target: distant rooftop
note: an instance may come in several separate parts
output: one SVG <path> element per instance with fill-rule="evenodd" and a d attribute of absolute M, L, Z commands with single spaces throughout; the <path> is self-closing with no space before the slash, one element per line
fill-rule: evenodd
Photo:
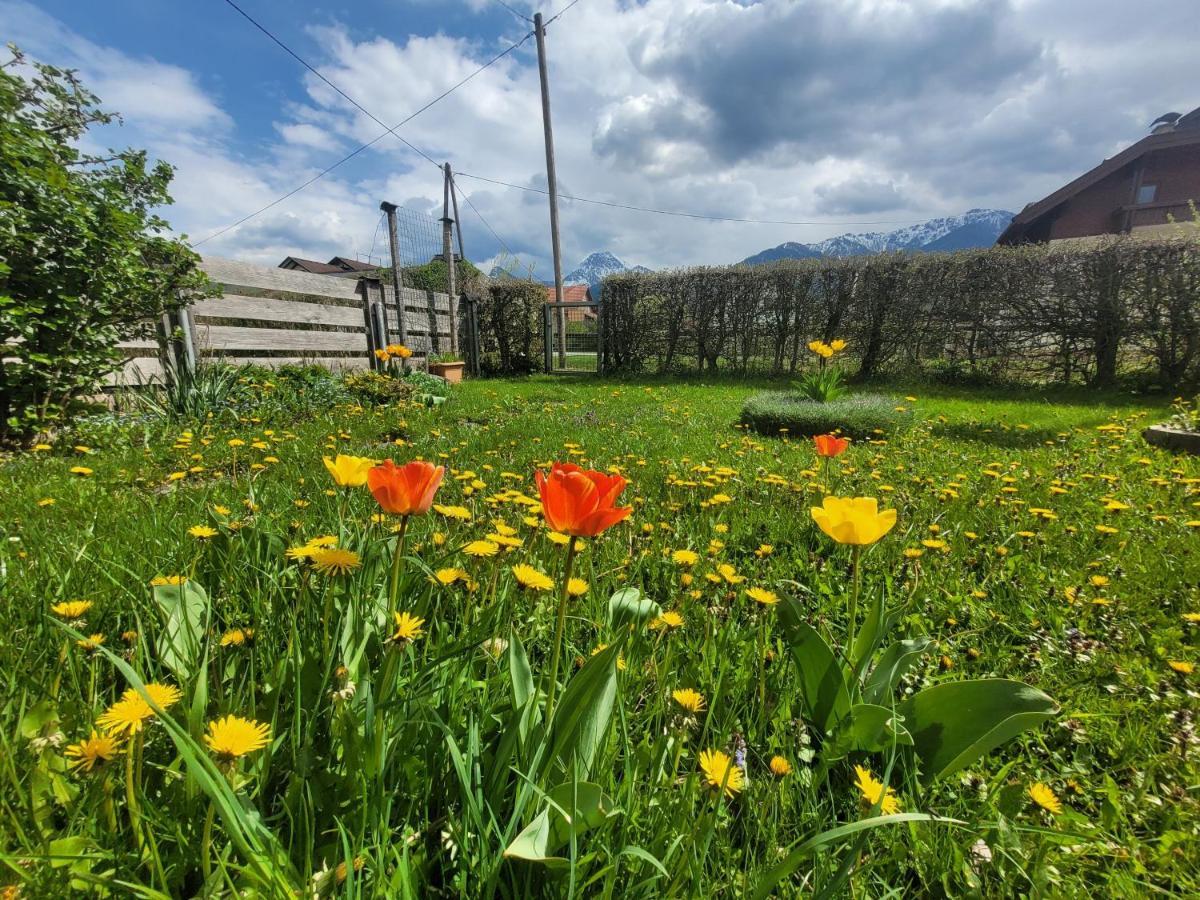
<path fill-rule="evenodd" d="M 292 256 L 288 256 L 279 264 L 280 268 L 295 270 L 316 274 L 342 275 L 348 273 L 370 272 L 379 269 L 379 265 L 360 261 L 341 256 L 335 256 L 326 263 Z"/>

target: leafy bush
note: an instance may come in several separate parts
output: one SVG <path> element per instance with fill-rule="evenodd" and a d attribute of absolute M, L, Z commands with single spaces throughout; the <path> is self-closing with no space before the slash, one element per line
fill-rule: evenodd
<path fill-rule="evenodd" d="M 98 98 L 83 87 L 73 73 L 35 62 L 29 79 L 18 74 L 23 57 L 16 50 L 12 59 L 0 66 L 0 343 L 6 346 L 0 362 L 0 436 L 28 434 L 60 423 L 77 407 L 79 398 L 95 392 L 105 376 L 121 367 L 124 357 L 118 341 L 154 335 L 153 324 L 168 309 L 182 304 L 181 297 L 204 288 L 208 282 L 197 267 L 199 257 L 179 241 L 165 236 L 167 223 L 152 211 L 172 203 L 168 190 L 174 171 L 165 161 L 150 164 L 144 151 L 127 150 L 101 158 L 80 150 L 89 126 L 111 123 L 115 116 L 100 110 Z"/>
<path fill-rule="evenodd" d="M 542 311 L 546 301 L 545 287 L 535 282 L 510 279 L 493 279 L 475 293 L 479 324 L 481 347 L 481 368 L 485 374 L 512 375 L 528 374 L 541 368 L 541 356 L 544 343 Z"/>
<path fill-rule="evenodd" d="M 414 383 L 406 377 L 397 377 L 379 372 L 366 371 L 347 374 L 343 381 L 345 387 L 356 401 L 373 405 L 385 405 L 408 399 L 416 390 Z"/>
<path fill-rule="evenodd" d="M 443 259 L 435 258 L 425 265 L 403 268 L 402 273 L 402 282 L 404 286 L 422 290 L 448 294 L 447 266 Z M 458 260 L 456 266 L 456 287 L 461 291 L 468 283 L 480 277 L 481 273 L 469 260 Z"/>
<path fill-rule="evenodd" d="M 896 401 L 888 396 L 869 394 L 851 395 L 823 403 L 813 401 L 795 392 L 761 392 L 748 398 L 742 410 L 741 421 L 761 434 L 776 435 L 783 431 L 796 436 L 808 436 L 836 432 L 858 440 L 876 437 L 881 433 L 890 435 L 908 426 L 912 418 L 910 413 L 898 409 Z"/>
<path fill-rule="evenodd" d="M 404 375 L 404 380 L 411 385 L 414 391 L 419 394 L 426 394 L 439 397 L 449 396 L 450 389 L 448 384 L 444 379 L 419 371 L 414 370 Z"/>

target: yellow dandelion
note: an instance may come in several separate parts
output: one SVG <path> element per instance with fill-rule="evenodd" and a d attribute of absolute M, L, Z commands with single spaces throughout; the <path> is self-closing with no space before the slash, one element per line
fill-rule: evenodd
<path fill-rule="evenodd" d="M 246 645 L 252 641 L 255 633 L 254 629 L 250 628 L 235 628 L 225 632 L 220 638 L 219 643 L 221 647 L 238 647 Z"/>
<path fill-rule="evenodd" d="M 472 557 L 481 558 L 494 556 L 499 550 L 499 545 L 491 541 L 483 540 L 475 540 L 466 545 L 463 549 L 464 553 Z"/>
<path fill-rule="evenodd" d="M 792 767 L 789 761 L 780 755 L 776 755 L 771 758 L 769 765 L 770 771 L 776 776 L 781 778 L 788 775 L 792 772 Z"/>
<path fill-rule="evenodd" d="M 746 595 L 761 605 L 770 606 L 778 603 L 780 599 L 774 592 L 760 587 L 755 587 L 745 590 Z"/>
<path fill-rule="evenodd" d="M 468 578 L 467 574 L 463 569 L 455 567 L 446 567 L 436 570 L 433 576 L 435 583 L 445 586 L 450 586 L 460 581 L 464 581 Z"/>
<path fill-rule="evenodd" d="M 51 612 L 55 615 L 66 620 L 76 620 L 81 618 L 90 610 L 93 605 L 91 601 L 81 600 L 74 600 L 57 603 L 51 606 Z"/>
<path fill-rule="evenodd" d="M 120 742 L 118 738 L 92 730 L 89 738 L 66 747 L 64 751 L 65 756 L 73 760 L 71 767 L 79 771 L 90 772 L 112 761 L 120 751 Z"/>
<path fill-rule="evenodd" d="M 93 652 L 99 648 L 105 641 L 105 636 L 99 633 L 95 633 L 87 637 L 76 641 L 78 647 L 86 652 Z"/>
<path fill-rule="evenodd" d="M 267 724 L 228 714 L 224 718 L 209 722 L 207 732 L 204 736 L 205 743 L 213 753 L 221 762 L 230 763 L 239 758 L 266 747 L 270 740 L 270 729 Z"/>
<path fill-rule="evenodd" d="M 72 466 L 69 471 L 72 474 L 78 475 L 82 477 L 90 477 L 93 473 L 93 469 L 83 466 Z"/>
<path fill-rule="evenodd" d="M 705 750 L 700 753 L 699 763 L 704 779 L 709 786 L 724 791 L 727 797 L 732 797 L 744 787 L 744 775 L 742 771 L 727 754 L 719 750 Z"/>
<path fill-rule="evenodd" d="M 1039 806 L 1055 815 L 1062 814 L 1062 803 L 1050 787 L 1038 781 L 1028 788 L 1028 793 L 1031 799 Z"/>
<path fill-rule="evenodd" d="M 394 642 L 400 643 L 412 641 L 424 635 L 422 627 L 426 621 L 422 618 L 416 617 L 407 612 L 395 612 L 394 617 L 394 624 L 395 630 L 390 639 Z"/>
<path fill-rule="evenodd" d="M 145 723 L 157 714 L 147 698 L 160 709 L 165 711 L 179 701 L 181 697 L 180 689 L 172 685 L 156 683 L 145 684 L 145 696 L 136 689 L 130 688 L 125 691 L 120 700 L 110 706 L 97 720 L 97 724 L 107 732 L 126 732 L 131 735 L 140 732 L 144 727 Z"/>
<path fill-rule="evenodd" d="M 537 592 L 549 590 L 555 585 L 551 578 L 530 565 L 524 564 L 519 564 L 512 567 L 512 571 L 520 586 L 525 589 Z"/>
<path fill-rule="evenodd" d="M 150 584 L 152 587 L 163 586 L 180 586 L 187 583 L 188 577 L 181 575 L 170 575 L 166 576 L 157 576 L 151 579 Z"/>
<path fill-rule="evenodd" d="M 886 786 L 875 778 L 869 769 L 856 765 L 856 784 L 865 803 L 872 808 L 878 806 L 883 814 L 890 815 L 899 812 L 901 808 L 899 800 L 895 795 L 894 789 Z"/>
<path fill-rule="evenodd" d="M 690 567 L 694 565 L 698 562 L 699 558 L 698 554 L 692 550 L 684 549 L 679 549 L 672 552 L 672 560 L 678 565 L 682 567 Z"/>
<path fill-rule="evenodd" d="M 311 558 L 314 569 L 322 574 L 338 576 L 347 574 L 359 568 L 361 564 L 360 558 L 356 552 L 338 548 L 321 548 L 314 551 Z"/>
<path fill-rule="evenodd" d="M 194 525 L 188 529 L 188 534 L 193 537 L 200 540 L 206 540 L 215 536 L 219 533 L 217 529 L 206 525 Z"/>
<path fill-rule="evenodd" d="M 1174 671 L 1181 674 L 1188 675 L 1192 674 L 1196 668 L 1193 663 L 1185 661 L 1177 661 L 1173 660 L 1168 662 L 1168 666 Z"/>
<path fill-rule="evenodd" d="M 576 598 L 584 596 L 588 591 L 589 585 L 586 580 L 579 578 L 572 578 L 568 580 L 567 591 L 569 596 Z"/>
<path fill-rule="evenodd" d="M 675 611 L 665 611 L 649 623 L 649 628 L 671 630 L 684 626 L 684 620 L 681 614 Z"/>
<path fill-rule="evenodd" d="M 433 508 L 436 512 L 445 517 L 466 522 L 471 522 L 471 515 L 469 510 L 463 506 L 451 506 L 436 504 Z"/>
<path fill-rule="evenodd" d="M 693 714 L 701 712 L 706 708 L 706 703 L 704 697 L 697 691 L 690 688 L 673 690 L 672 697 L 683 709 Z"/>

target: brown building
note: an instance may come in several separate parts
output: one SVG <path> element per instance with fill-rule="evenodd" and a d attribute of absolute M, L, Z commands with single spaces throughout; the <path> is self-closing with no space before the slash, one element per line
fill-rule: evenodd
<path fill-rule="evenodd" d="M 343 276 L 360 274 L 377 270 L 379 266 L 339 256 L 335 256 L 326 263 L 296 257 L 288 256 L 279 264 L 280 268 L 300 271 L 313 274 L 323 274 Z"/>
<path fill-rule="evenodd" d="M 563 285 L 563 303 L 592 303 L 593 299 L 589 286 L 585 284 Z M 591 322 L 597 319 L 596 307 L 580 307 L 569 307 L 561 311 L 565 314 L 566 322 Z M 554 285 L 546 286 L 547 303 L 553 303 L 556 299 L 556 295 Z"/>
<path fill-rule="evenodd" d="M 1143 234 L 1170 233 L 1180 227 L 1173 223 L 1194 224 L 1191 203 L 1200 203 L 1200 107 L 1185 115 L 1170 112 L 1154 122 L 1149 135 L 1043 199 L 1024 208 L 997 240 L 1000 245 L 1082 238 L 1107 234 Z"/>

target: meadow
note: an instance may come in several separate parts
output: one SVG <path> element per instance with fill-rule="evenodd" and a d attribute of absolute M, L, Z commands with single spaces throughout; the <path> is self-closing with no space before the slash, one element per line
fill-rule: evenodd
<path fill-rule="evenodd" d="M 906 431 L 864 438 L 825 462 L 808 439 L 747 433 L 737 415 L 755 385 L 739 382 L 536 379 L 466 382 L 441 406 L 328 404 L 301 416 L 254 409 L 174 424 L 153 418 L 99 421 L 1 462 L 0 879 L 9 896 L 694 896 L 1193 896 L 1200 892 L 1196 676 L 1200 597 L 1200 462 L 1148 448 L 1139 429 L 1169 416 L 1170 398 L 1096 393 L 890 388 L 912 421 Z M 891 609 L 896 636 L 931 640 L 897 675 L 892 705 L 928 687 L 994 676 L 1023 682 L 1054 699 L 1055 709 L 944 779 L 925 780 L 894 732 L 874 750 L 834 753 L 802 704 L 804 660 L 785 615 L 836 646 L 847 638 L 847 606 Z M 557 460 L 624 477 L 628 517 L 580 543 L 548 527 L 534 474 Z M 427 514 L 389 515 L 346 464 L 329 471 L 323 456 L 444 464 L 445 476 Z M 862 552 L 829 539 L 809 513 L 826 495 L 875 497 L 897 523 Z"/>

